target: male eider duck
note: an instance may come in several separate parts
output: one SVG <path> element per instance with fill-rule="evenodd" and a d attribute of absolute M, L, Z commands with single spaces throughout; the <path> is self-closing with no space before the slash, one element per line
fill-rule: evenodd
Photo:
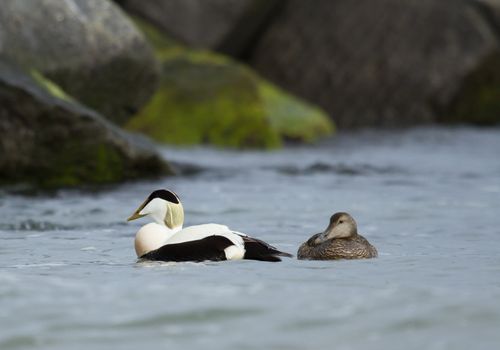
<path fill-rule="evenodd" d="M 377 257 L 377 250 L 362 236 L 357 231 L 357 225 L 354 219 L 348 213 L 340 212 L 331 216 L 329 225 L 324 232 L 313 235 L 310 239 L 302 244 L 297 251 L 298 259 L 319 260 L 356 259 L 372 258 Z"/>
<path fill-rule="evenodd" d="M 258 239 L 253 238 L 239 232 L 230 230 L 227 226 L 216 224 L 204 224 L 183 228 L 184 218 L 183 207 L 177 195 L 171 191 L 163 189 L 152 192 L 144 202 L 128 219 L 129 221 L 149 215 L 155 222 L 142 226 L 135 236 L 135 248 L 138 258 L 146 260 L 167 261 L 193 261 L 198 262 L 208 260 L 216 261 L 225 260 L 248 259 L 266 261 L 281 261 L 280 257 L 292 257 L 292 255 L 280 251 L 268 244 Z"/>

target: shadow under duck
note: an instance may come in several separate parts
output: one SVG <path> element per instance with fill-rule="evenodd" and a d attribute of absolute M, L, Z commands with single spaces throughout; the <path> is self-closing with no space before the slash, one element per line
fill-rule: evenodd
<path fill-rule="evenodd" d="M 343 212 L 339 212 L 331 216 L 329 225 L 324 232 L 313 235 L 309 240 L 305 242 L 299 247 L 297 255 L 298 259 L 305 260 L 326 260 L 349 259 L 364 259 L 377 257 L 378 254 L 376 248 L 369 243 L 366 239 L 357 232 L 357 224 L 350 214 Z"/>

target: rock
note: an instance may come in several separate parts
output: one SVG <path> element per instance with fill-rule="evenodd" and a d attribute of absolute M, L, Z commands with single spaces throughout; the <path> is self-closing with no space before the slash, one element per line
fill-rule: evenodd
<path fill-rule="evenodd" d="M 170 173 L 170 168 L 146 141 L 120 130 L 95 112 L 74 101 L 53 83 L 45 79 L 39 72 L 33 71 L 30 75 L 11 65 L 0 60 L 0 184 L 28 184 L 44 188 L 110 183 L 131 179 L 157 176 Z"/>
<path fill-rule="evenodd" d="M 328 117 L 323 111 L 287 94 L 261 78 L 248 68 L 226 57 L 205 51 L 190 50 L 179 46 L 164 38 L 150 26 L 140 24 L 157 50 L 163 68 L 160 88 L 146 106 L 126 125 L 128 129 L 145 133 L 158 141 L 182 145 L 203 144 L 239 148 L 243 147 L 270 148 L 280 146 L 282 139 L 305 142 L 313 142 L 318 138 L 329 134 L 334 130 Z"/>
<path fill-rule="evenodd" d="M 497 54 L 500 36 L 473 1 L 395 0 L 362 0 L 358 1 L 342 0 L 333 1 L 323 0 L 314 1 L 288 0 L 282 11 L 264 33 L 254 50 L 249 62 L 263 75 L 294 93 L 322 106 L 333 116 L 340 127 L 383 126 L 401 126 L 443 120 L 457 109 L 456 102 L 463 93 L 475 88 L 466 86 L 471 82 L 477 83 L 476 72 L 485 70 L 497 77 L 500 65 Z M 475 114 L 482 98 L 491 102 L 491 97 L 472 96 L 477 102 L 469 103 L 469 116 Z M 481 0 L 490 4 L 497 0 Z"/>
<path fill-rule="evenodd" d="M 474 5 L 478 7 L 479 11 L 482 11 L 483 16 L 486 20 L 490 22 L 490 26 L 495 30 L 497 36 L 500 36 L 500 0 L 472 0 Z"/>
<path fill-rule="evenodd" d="M 235 56 L 239 56 L 245 53 L 246 49 L 253 44 L 255 38 L 284 2 L 280 0 L 159 0 L 154 1 L 132 0 L 123 0 L 118 2 L 129 12 L 149 21 L 168 35 L 189 46 L 197 48 L 206 48 L 220 51 Z"/>
<path fill-rule="evenodd" d="M 42 1 L 20 0 L 3 0 L 0 9 L 0 55 L 29 69 L 35 69 L 61 86 L 63 90 L 83 103 L 97 110 L 116 123 L 122 124 L 145 103 L 155 90 L 160 68 L 154 58 L 153 51 L 142 35 L 116 5 L 107 0 L 46 0 Z"/>
<path fill-rule="evenodd" d="M 213 0 L 209 1 L 201 0 L 160 0 L 147 2 L 140 0 L 126 0 L 121 3 L 127 11 L 133 14 L 144 18 L 175 39 L 189 45 L 200 48 L 216 48 L 235 24 L 248 6 L 253 0 Z"/>
<path fill-rule="evenodd" d="M 333 134 L 335 128 L 328 116 L 322 109 L 290 94 L 261 78 L 257 76 L 257 89 L 267 118 L 270 122 L 271 126 L 278 134 L 282 140 L 290 142 L 303 143 L 312 143 L 323 137 Z"/>
<path fill-rule="evenodd" d="M 467 123 L 473 123 L 483 125 L 492 125 L 500 122 L 500 51 L 498 51 L 486 57 L 477 68 L 467 74 L 462 83 L 460 88 L 445 110 L 442 111 L 438 118 L 442 122 Z"/>
<path fill-rule="evenodd" d="M 496 36 L 499 46 L 496 50 L 485 56 L 479 64 L 465 76 L 460 87 L 448 106 L 440 115 L 440 121 L 445 122 L 457 122 L 461 123 L 468 122 L 485 125 L 495 124 L 500 122 L 500 0 L 476 0 L 472 3 L 488 24 Z"/>

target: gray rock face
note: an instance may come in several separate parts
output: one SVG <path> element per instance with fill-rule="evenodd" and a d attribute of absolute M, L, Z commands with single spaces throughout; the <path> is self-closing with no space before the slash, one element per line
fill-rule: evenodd
<path fill-rule="evenodd" d="M 246 54 L 246 50 L 252 46 L 259 32 L 265 27 L 269 20 L 285 3 L 281 0 L 157 0 L 153 1 L 133 0 L 123 0 L 118 2 L 129 12 L 137 15 L 152 23 L 170 36 L 192 47 L 212 49 L 235 56 L 240 56 Z"/>
<path fill-rule="evenodd" d="M 490 16 L 489 19 L 491 22 L 492 28 L 493 26 L 499 36 L 500 34 L 500 0 L 472 0 L 476 5 L 482 7 L 486 17 Z"/>
<path fill-rule="evenodd" d="M 253 0 L 160 0 L 154 1 L 132 0 L 126 0 L 122 2 L 127 11 L 135 13 L 148 20 L 170 35 L 174 38 L 196 47 L 211 48 L 217 47 L 232 28 L 246 9 Z"/>
<path fill-rule="evenodd" d="M 499 46 L 495 31 L 472 1 L 446 0 L 439 1 L 429 0 L 358 0 L 319 0 L 315 1 L 289 0 L 285 7 L 263 35 L 251 58 L 251 64 L 267 77 L 297 94 L 317 103 L 327 110 L 341 127 L 378 126 L 399 126 L 434 121 L 442 111 L 447 109 L 467 75 L 484 62 Z M 491 3 L 497 0 L 481 0 Z"/>
<path fill-rule="evenodd" d="M 156 87 L 159 71 L 152 50 L 141 34 L 116 5 L 106 0 L 44 0 L 40 1 L 24 0 L 2 0 L 0 8 L 0 56 L 27 68 L 35 68 L 57 83 L 68 93 L 87 105 L 101 112 L 116 123 L 123 123 L 135 111 L 146 102 Z"/>
<path fill-rule="evenodd" d="M 75 102 L 58 98 L 45 89 L 43 83 L 13 66 L 0 61 L 0 184 L 26 183 L 44 188 L 118 182 L 128 179 L 156 176 L 170 173 L 170 168 L 144 140 L 136 139 L 132 135 L 122 131 L 93 111 Z"/>

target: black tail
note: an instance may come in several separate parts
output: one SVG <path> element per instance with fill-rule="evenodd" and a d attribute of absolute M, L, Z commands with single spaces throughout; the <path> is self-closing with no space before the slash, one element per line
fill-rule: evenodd
<path fill-rule="evenodd" d="M 258 260 L 261 261 L 277 262 L 281 261 L 280 257 L 294 257 L 291 254 L 284 252 L 279 251 L 274 247 L 261 240 L 246 236 L 243 236 L 245 251 L 244 259 Z"/>

